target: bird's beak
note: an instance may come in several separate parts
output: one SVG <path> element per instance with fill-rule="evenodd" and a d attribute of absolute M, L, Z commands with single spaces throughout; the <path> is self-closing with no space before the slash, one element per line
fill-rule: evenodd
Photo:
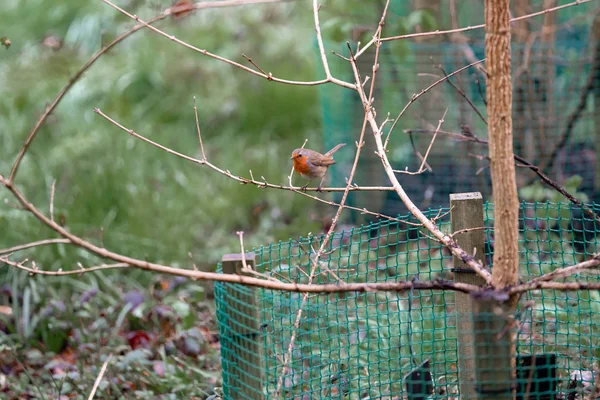
<path fill-rule="evenodd" d="M 294 158 L 293 154 L 290 158 L 290 159 L 294 159 Z"/>

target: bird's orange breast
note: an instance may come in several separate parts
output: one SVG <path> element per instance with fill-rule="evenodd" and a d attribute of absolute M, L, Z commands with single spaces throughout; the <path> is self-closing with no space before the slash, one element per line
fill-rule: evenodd
<path fill-rule="evenodd" d="M 311 169 L 309 165 L 307 164 L 306 157 L 302 157 L 302 158 L 297 157 L 293 159 L 293 166 L 295 170 L 295 171 L 302 175 L 309 176 L 311 175 Z"/>

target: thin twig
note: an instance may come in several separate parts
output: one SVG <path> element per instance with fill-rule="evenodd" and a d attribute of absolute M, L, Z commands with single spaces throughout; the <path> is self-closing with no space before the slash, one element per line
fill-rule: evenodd
<path fill-rule="evenodd" d="M 463 90 L 456 85 L 449 79 L 446 81 L 464 98 L 470 106 L 485 124 L 487 125 L 487 120 L 474 104 L 468 97 Z M 446 77 L 448 75 L 442 65 L 437 66 L 443 73 Z"/>
<path fill-rule="evenodd" d="M 12 253 L 30 248 L 42 246 L 52 244 L 68 244 L 72 242 L 67 239 L 63 239 L 57 238 L 59 239 L 47 239 L 28 243 L 8 248 L 4 249 L 0 249 L 0 255 Z"/>
<path fill-rule="evenodd" d="M 28 260 L 26 259 L 20 262 L 16 262 L 9 259 L 7 255 L 0 257 L 0 262 L 2 262 L 30 273 L 32 274 L 53 276 L 79 275 L 86 273 L 103 270 L 127 268 L 131 266 L 125 263 L 105 264 L 84 268 L 79 262 L 78 265 L 79 269 L 63 271 L 62 269 L 55 271 L 50 271 L 39 269 L 35 263 L 31 267 L 27 267 L 25 264 Z"/>
<path fill-rule="evenodd" d="M 251 64 L 256 67 L 259 71 L 265 75 L 270 76 L 272 76 L 272 74 L 265 71 L 252 60 L 251 58 L 244 54 L 241 55 Z"/>
<path fill-rule="evenodd" d="M 485 61 L 485 59 L 482 59 L 475 62 L 469 64 L 447 75 L 433 83 L 429 86 L 417 94 L 413 95 L 410 101 L 406 105 L 395 119 L 393 123 L 388 132 L 383 149 L 387 149 L 387 147 L 391 133 L 400 119 L 404 114 L 409 107 L 420 97 L 432 89 L 439 84 L 447 80 L 451 77 L 471 67 L 481 63 Z"/>
<path fill-rule="evenodd" d="M 95 381 L 91 391 L 88 397 L 88 400 L 93 400 L 94 397 L 100 383 L 106 370 L 108 365 L 112 359 L 113 355 L 109 354 L 107 358 L 103 364 L 99 373 Z"/>
<path fill-rule="evenodd" d="M 321 33 L 318 13 L 319 9 L 318 0 L 313 0 L 313 7 L 314 25 L 320 54 L 323 66 L 327 79 L 331 79 L 331 74 L 328 63 L 325 50 Z"/>
<path fill-rule="evenodd" d="M 448 110 L 448 106 L 444 112 L 443 116 L 439 121 L 436 129 L 433 135 L 429 145 L 425 154 L 422 158 L 422 163 L 418 170 L 415 172 L 396 170 L 393 171 L 396 172 L 411 175 L 417 175 L 422 173 L 426 171 L 426 165 L 428 168 L 427 160 L 431 149 L 443 122 Z M 429 168 L 431 171 L 431 166 Z"/>
<path fill-rule="evenodd" d="M 271 184 L 267 182 L 250 179 L 234 175 L 230 171 L 224 170 L 216 166 L 207 160 L 202 160 L 183 154 L 153 141 L 137 133 L 131 129 L 127 128 L 108 116 L 99 109 L 95 107 L 94 112 L 101 116 L 111 123 L 129 134 L 170 154 L 199 165 L 205 165 L 214 170 L 226 176 L 243 184 L 252 184 L 262 188 L 270 188 L 283 190 L 296 191 L 298 188 L 283 185 Z M 393 191 L 393 187 L 355 186 L 351 186 L 349 191 Z M 342 192 L 347 189 L 341 188 L 322 188 L 322 192 Z M 316 191 L 318 188 L 307 188 L 306 191 Z"/>
<path fill-rule="evenodd" d="M 143 28 L 171 16 L 172 8 L 169 8 L 164 12 L 146 22 L 137 24 L 133 27 L 119 36 L 92 56 L 67 82 L 37 121 L 27 137 L 12 166 L 8 179 L 9 182 L 13 182 L 20 165 L 33 140 L 48 117 L 56 108 L 70 89 L 98 59 L 116 45 L 132 34 Z M 249 4 L 278 2 L 282 0 L 221 0 L 223 1 L 201 2 L 190 5 L 189 9 L 193 8 L 195 10 L 226 7 Z"/>
<path fill-rule="evenodd" d="M 597 267 L 600 263 L 600 255 L 596 254 L 592 258 L 572 266 L 557 269 L 549 273 L 540 276 L 529 281 L 528 284 L 534 284 L 538 282 L 551 281 L 562 278 L 593 268 Z"/>
<path fill-rule="evenodd" d="M 242 272 L 256 276 L 261 277 L 270 281 L 279 282 L 276 278 L 256 271 L 249 266 L 248 265 L 246 259 L 246 252 L 244 246 L 243 237 L 244 231 L 237 231 L 236 233 L 239 237 L 240 241 L 240 245 L 242 257 Z"/>
<path fill-rule="evenodd" d="M 325 84 L 330 82 L 345 87 L 352 89 L 354 88 L 352 84 L 343 81 L 330 76 L 330 73 L 326 79 L 315 81 L 296 81 L 283 79 L 272 76 L 272 74 L 265 74 L 234 61 L 210 52 L 204 49 L 201 49 L 175 37 L 151 25 L 144 21 L 136 15 L 130 13 L 108 0 L 101 0 L 106 4 L 112 7 L 129 18 L 138 22 L 154 32 L 176 43 L 196 52 L 243 70 L 252 74 L 268 80 L 284 84 L 303 86 L 313 86 Z"/>
<path fill-rule="evenodd" d="M 239 236 L 241 252 L 242 256 L 242 261 L 243 269 L 247 271 L 252 270 L 252 269 L 248 267 L 245 256 L 246 253 L 245 252 L 243 238 L 243 231 L 238 231 L 235 233 Z"/>
<path fill-rule="evenodd" d="M 381 41 L 384 42 L 403 39 L 419 37 L 432 36 L 457 33 L 469 31 L 484 28 L 485 24 L 447 30 L 441 30 L 403 35 L 382 38 Z M 591 0 L 578 0 L 571 3 L 546 9 L 541 11 L 510 19 L 511 22 L 527 19 L 563 9 L 568 7 L 575 6 L 590 2 Z"/>
<path fill-rule="evenodd" d="M 298 330 L 300 326 L 304 306 L 308 298 L 308 292 L 302 298 L 296 317 L 293 330 L 284 360 L 281 372 L 278 379 L 276 393 L 279 396 L 286 370 L 291 361 L 294 345 Z M 315 276 L 319 263 L 319 259 L 335 230 L 339 218 L 343 210 L 341 205 L 337 211 L 332 221 L 331 225 L 312 262 L 312 266 L 309 273 L 308 284 L 311 285 Z M 354 160 L 340 204 L 344 205 L 348 196 L 357 167 L 360 156 L 367 124 L 367 113 L 365 113 L 363 124 L 358 141 Z M 313 11 L 315 15 L 315 27 L 317 34 L 317 40 L 319 41 L 322 53 L 324 53 L 320 31 L 318 16 L 318 7 L 317 0 L 313 0 Z M 373 86 L 375 79 L 379 54 L 379 47 L 378 45 L 373 66 L 373 76 L 370 95 L 366 102 L 371 105 L 373 90 Z M 380 38 L 388 6 L 390 0 L 387 0 L 377 33 Z M 350 52 L 350 60 L 354 58 L 350 46 L 348 45 Z M 356 80 L 357 85 L 360 85 L 361 80 L 359 76 Z M 323 58 L 324 67 L 327 64 L 326 58 Z M 364 91 L 362 85 L 359 90 Z M 339 286 L 344 286 L 343 281 Z M 325 70 L 328 71 L 328 66 Z"/>
<path fill-rule="evenodd" d="M 373 112 L 368 105 L 368 101 L 363 88 L 357 83 L 361 82 L 357 65 L 355 59 L 351 59 L 351 65 L 354 73 L 357 90 L 362 101 L 368 121 L 373 132 L 373 136 L 376 142 L 377 150 L 382 162 L 385 171 L 396 192 L 411 214 L 422 223 L 425 228 L 445 246 L 450 250 L 452 254 L 468 265 L 489 284 L 491 283 L 491 273 L 481 263 L 476 260 L 456 243 L 452 238 L 442 232 L 414 203 L 407 194 L 398 180 L 390 163 L 386 153 L 385 147 L 382 141 L 381 134 Z"/>
<path fill-rule="evenodd" d="M 194 109 L 196 125 L 198 138 L 202 156 L 202 160 L 205 161 L 207 160 L 202 139 L 197 108 L 197 105 L 196 98 L 194 95 Z"/>
<path fill-rule="evenodd" d="M 461 229 L 451 233 L 450 236 L 453 238 L 457 235 L 475 231 L 485 230 L 488 229 L 493 229 L 489 227 L 475 227 L 473 228 L 469 228 Z"/>
<path fill-rule="evenodd" d="M 294 173 L 295 169 L 294 170 L 293 164 L 291 170 L 291 171 L 288 177 L 288 179 L 289 187 L 293 187 L 292 181 L 292 177 Z M 308 137 L 307 139 L 305 139 L 303 144 L 302 144 L 301 148 L 304 148 L 306 145 L 308 141 Z"/>
<path fill-rule="evenodd" d="M 536 173 L 541 180 L 564 196 L 573 204 L 583 210 L 583 212 L 591 218 L 599 222 L 600 222 L 600 216 L 597 214 L 588 206 L 580 200 L 576 198 L 557 182 L 546 175 L 541 168 L 535 165 L 524 158 L 515 154 L 513 158 L 525 167 Z M 487 145 L 488 143 L 487 139 L 482 139 L 474 135 L 467 135 L 460 133 L 449 132 L 440 130 L 438 133 L 463 141 L 467 141 Z M 411 130 L 405 130 L 406 133 L 433 133 L 433 130 L 421 129 L 415 129 Z M 482 156 L 477 157 L 482 159 Z"/>
<path fill-rule="evenodd" d="M 55 190 L 56 180 L 54 180 L 51 186 L 50 198 L 49 211 L 50 217 L 53 221 L 54 219 L 54 202 Z"/>

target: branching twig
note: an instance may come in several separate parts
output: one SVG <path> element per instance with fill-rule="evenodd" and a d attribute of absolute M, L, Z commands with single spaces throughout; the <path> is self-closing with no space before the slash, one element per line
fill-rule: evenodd
<path fill-rule="evenodd" d="M 428 169 L 431 170 L 427 163 L 427 159 L 429 155 L 431 149 L 443 122 L 448 110 L 448 106 L 444 112 L 443 116 L 439 121 L 436 129 L 425 154 L 422 158 L 421 166 L 419 168 L 416 172 L 404 171 L 398 170 L 394 170 L 394 172 L 406 174 L 411 175 L 415 175 L 420 174 L 424 172 Z"/>
<path fill-rule="evenodd" d="M 196 52 L 243 70 L 252 74 L 268 80 L 284 84 L 303 86 L 313 86 L 325 84 L 330 82 L 345 87 L 352 89 L 354 88 L 352 84 L 343 81 L 332 77 L 329 73 L 326 79 L 315 81 L 300 81 L 288 80 L 274 77 L 272 74 L 265 74 L 234 61 L 210 52 L 204 49 L 201 49 L 175 37 L 155 27 L 144 21 L 139 17 L 128 12 L 108 0 L 101 0 L 105 3 L 133 20 L 138 22 L 154 32 L 176 43 Z"/>
<path fill-rule="evenodd" d="M 9 182 L 13 182 L 21 162 L 42 125 L 44 124 L 48 117 L 56 108 L 70 89 L 99 58 L 116 45 L 132 34 L 143 28 L 171 16 L 172 11 L 171 7 L 161 14 L 142 24 L 142 23 L 136 25 L 116 38 L 97 52 L 70 78 L 65 86 L 61 89 L 57 95 L 37 121 L 27 137 L 12 166 L 8 179 Z M 221 0 L 223 1 L 201 2 L 188 6 L 188 10 L 192 8 L 196 10 L 214 8 L 218 8 L 248 4 L 254 4 L 266 2 L 277 2 L 282 0 Z"/>
<path fill-rule="evenodd" d="M 540 167 L 538 167 L 522 157 L 515 154 L 514 159 L 523 165 L 521 166 L 528 168 L 538 175 L 541 180 L 567 198 L 571 203 L 580 208 L 591 218 L 599 222 L 600 222 L 600 216 L 594 212 L 591 208 L 578 199 L 576 198 L 557 182 L 552 179 L 545 174 Z M 474 135 L 467 135 L 460 133 L 449 132 L 440 130 L 438 133 L 460 140 L 472 142 L 487 145 L 488 143 L 487 139 L 482 139 Z M 415 129 L 411 130 L 404 130 L 408 133 L 432 133 L 435 131 L 424 129 Z"/>
<path fill-rule="evenodd" d="M 104 113 L 99 109 L 95 107 L 94 111 L 105 119 L 129 134 L 170 154 L 199 165 L 204 165 L 242 184 L 252 184 L 262 188 L 269 188 L 293 191 L 297 191 L 297 188 L 283 185 L 271 184 L 267 182 L 246 178 L 232 174 L 230 171 L 221 169 L 210 162 L 206 159 L 202 160 L 180 153 L 172 149 L 151 140 L 122 125 Z M 392 187 L 377 187 L 355 186 L 351 186 L 349 191 L 393 191 Z M 322 192 L 342 192 L 346 190 L 345 188 L 322 188 Z M 306 191 L 316 191 L 316 188 L 307 188 Z"/>
<path fill-rule="evenodd" d="M 57 238 L 59 239 L 47 239 L 16 246 L 4 249 L 0 249 L 0 255 L 12 253 L 30 248 L 42 246 L 52 244 L 68 244 L 72 242 L 67 239 Z"/>
<path fill-rule="evenodd" d="M 319 259 L 334 231 L 341 214 L 354 178 L 363 145 L 367 122 L 367 114 L 365 113 L 363 124 L 358 141 L 354 160 L 340 204 L 342 205 L 338 209 L 332 221 L 332 223 L 313 260 L 308 279 L 308 284 L 311 285 L 319 265 Z M 278 379 L 276 391 L 278 396 L 280 393 L 286 370 L 291 360 L 294 345 L 297 333 L 300 325 L 303 312 L 303 308 L 308 298 L 308 292 L 303 297 L 298 310 L 295 321 L 292 334 L 284 360 L 281 373 Z M 318 15 L 318 5 L 317 0 L 313 0 L 313 12 L 315 16 L 315 27 L 326 74 L 330 75 L 324 51 L 320 29 Z M 377 69 L 379 53 L 379 45 L 376 52 L 373 68 L 373 73 L 371 89 L 368 101 L 370 105 L 372 100 L 373 88 Z M 389 0 L 387 0 L 376 36 L 377 34 L 380 38 L 387 9 L 389 5 Z M 357 85 L 360 85 L 360 77 L 356 81 Z M 363 85 L 359 89 L 364 91 Z M 342 281 L 339 286 L 345 285 Z M 352 52 L 350 48 L 351 58 Z"/>
<path fill-rule="evenodd" d="M 452 238 L 445 234 L 429 219 L 424 214 L 412 201 L 399 182 L 389 161 L 382 140 L 380 131 L 374 115 L 370 107 L 363 88 L 358 84 L 360 81 L 360 76 L 355 58 L 351 58 L 351 64 L 357 85 L 357 90 L 360 97 L 377 146 L 377 150 L 382 162 L 384 169 L 396 192 L 411 214 L 422 223 L 424 227 L 428 230 L 459 259 L 468 265 L 489 284 L 491 283 L 491 274 L 482 264 L 477 261 L 456 243 Z"/>
<path fill-rule="evenodd" d="M 0 257 L 0 262 L 2 262 L 12 266 L 30 273 L 31 274 L 51 276 L 82 275 L 80 274 L 103 270 L 130 268 L 131 266 L 125 263 L 105 264 L 84 268 L 79 262 L 78 265 L 79 269 L 63 271 L 62 269 L 55 271 L 41 270 L 34 262 L 30 268 L 24 264 L 29 260 L 24 260 L 20 262 L 16 262 L 9 259 L 7 255 Z"/>
<path fill-rule="evenodd" d="M 539 282 L 543 282 L 552 281 L 557 279 L 562 278 L 593 268 L 597 267 L 600 263 L 600 255 L 596 254 L 593 258 L 571 266 L 557 269 L 551 272 L 532 279 L 527 284 L 534 284 Z"/>
<path fill-rule="evenodd" d="M 393 123 L 388 132 L 383 148 L 386 149 L 389 141 L 390 136 L 393 130 L 400 119 L 404 114 L 409 107 L 420 97 L 432 89 L 439 84 L 447 80 L 451 77 L 471 67 L 486 61 L 483 59 L 469 64 L 447 75 L 433 83 L 429 86 L 417 94 L 414 94 L 410 100 L 395 119 Z M 380 130 L 380 134 L 382 133 Z"/>
<path fill-rule="evenodd" d="M 459 33 L 479 29 L 484 28 L 485 24 L 478 25 L 455 29 L 447 30 L 441 30 L 403 35 L 382 38 L 381 41 L 384 42 L 403 39 L 419 37 L 432 36 L 447 34 Z M 573 6 L 575 6 L 590 2 L 591 0 L 579 0 L 566 4 L 546 9 L 533 13 L 510 19 L 510 23 L 526 19 L 538 16 L 543 15 Z"/>

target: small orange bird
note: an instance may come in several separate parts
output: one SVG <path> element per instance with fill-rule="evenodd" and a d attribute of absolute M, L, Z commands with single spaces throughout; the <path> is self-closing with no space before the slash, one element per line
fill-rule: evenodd
<path fill-rule="evenodd" d="M 314 179 L 321 178 L 317 191 L 320 191 L 327 171 L 330 166 L 336 163 L 332 157 L 335 152 L 345 145 L 345 143 L 339 144 L 323 155 L 313 150 L 302 148 L 295 149 L 292 153 L 291 159 L 293 160 L 293 164 L 294 170 L 302 176 L 308 178 L 309 182 L 301 188 L 305 191 L 309 183 Z"/>

